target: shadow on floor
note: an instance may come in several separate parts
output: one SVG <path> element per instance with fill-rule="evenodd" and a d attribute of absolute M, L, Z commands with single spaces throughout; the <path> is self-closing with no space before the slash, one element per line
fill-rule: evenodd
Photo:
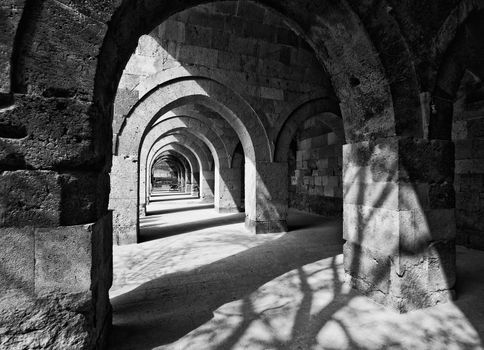
<path fill-rule="evenodd" d="M 332 220 L 339 219 L 341 220 L 341 218 L 334 217 L 330 218 L 314 214 L 311 214 L 294 209 L 290 208 L 288 222 L 288 231 L 294 231 L 298 230 L 307 229 L 318 226 Z M 308 220 L 308 217 L 311 217 L 311 220 Z"/>
<path fill-rule="evenodd" d="M 341 254 L 342 250 L 340 221 L 330 223 L 316 233 L 309 230 L 289 233 L 279 238 L 207 265 L 188 271 L 169 274 L 146 283 L 131 291 L 112 299 L 114 317 L 111 338 L 111 349 L 148 349 L 175 341 L 211 319 L 214 311 L 222 305 L 233 301 L 245 298 L 264 284 L 291 270 L 297 269 L 307 264 Z M 327 310 L 332 313 L 342 307 L 348 300 L 339 298 L 335 300 Z M 334 235 L 335 230 L 339 233 Z"/>
<path fill-rule="evenodd" d="M 185 233 L 209 228 L 219 226 L 240 223 L 244 222 L 245 216 L 244 212 L 235 214 L 209 219 L 192 222 L 168 225 L 166 226 L 162 226 L 157 222 L 155 221 L 151 224 L 141 224 L 140 229 L 140 242 L 144 242 Z"/>
<path fill-rule="evenodd" d="M 210 204 L 199 204 L 190 206 L 190 205 L 185 206 L 176 208 L 165 209 L 155 210 L 151 210 L 146 212 L 146 216 L 150 216 L 164 214 L 180 212 L 184 211 L 188 211 L 206 209 L 210 209 L 214 208 L 214 204 Z"/>
<path fill-rule="evenodd" d="M 188 194 L 182 197 L 175 197 L 175 198 L 167 196 L 161 196 L 151 195 L 150 198 L 150 203 L 166 202 L 171 201 L 175 201 L 186 200 L 184 201 L 191 200 L 196 200 L 200 198 L 196 196 L 190 196 L 192 195 Z M 164 198 L 164 197 L 168 197 L 169 198 Z"/>

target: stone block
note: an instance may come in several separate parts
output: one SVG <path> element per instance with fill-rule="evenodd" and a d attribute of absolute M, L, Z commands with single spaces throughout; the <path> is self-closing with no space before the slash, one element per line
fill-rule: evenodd
<path fill-rule="evenodd" d="M 37 229 L 35 233 L 35 287 L 36 293 L 40 295 L 55 292 L 76 293 L 85 292 L 89 290 L 91 286 L 92 250 L 92 226 L 86 225 L 43 229 Z"/>
<path fill-rule="evenodd" d="M 212 29 L 206 27 L 187 24 L 185 27 L 185 43 L 188 45 L 193 45 L 205 47 L 209 48 L 212 47 Z"/>
<path fill-rule="evenodd" d="M 266 25 L 261 22 L 249 21 L 246 26 L 244 33 L 244 37 L 256 39 L 261 41 L 261 44 L 265 42 L 273 42 L 276 38 L 275 32 L 270 26 Z M 248 18 L 253 19 L 252 15 Z"/>
<path fill-rule="evenodd" d="M 399 172 L 399 181 L 414 182 L 452 182 L 454 171 L 454 158 L 453 160 L 454 150 L 453 143 L 449 141 L 437 140 L 416 140 L 408 138 L 403 138 L 399 140 L 399 160 L 398 164 Z"/>
<path fill-rule="evenodd" d="M 157 35 L 159 39 L 164 40 L 169 40 L 181 43 L 184 43 L 186 38 L 186 30 L 185 23 L 178 21 L 166 20 L 159 26 Z"/>
<path fill-rule="evenodd" d="M 450 209 L 418 210 L 399 211 L 399 249 L 402 254 L 417 254 L 425 252 L 431 242 L 442 240 L 454 240 L 456 235 L 454 210 Z"/>
<path fill-rule="evenodd" d="M 322 186 L 322 176 L 316 176 L 314 180 L 315 185 L 318 186 Z"/>
<path fill-rule="evenodd" d="M 0 226 L 23 226 L 27 225 L 38 226 L 56 226 L 60 224 L 61 210 L 61 187 L 58 181 L 57 173 L 50 171 L 32 171 L 22 170 L 20 171 L 7 171 L 0 174 Z"/>
<path fill-rule="evenodd" d="M 380 254 L 390 256 L 398 253 L 399 245 L 399 211 L 349 204 L 343 204 L 343 238 L 352 243 L 380 252 Z"/>
<path fill-rule="evenodd" d="M 334 132 L 332 132 L 327 134 L 327 141 L 328 145 L 335 145 L 339 143 L 339 140 L 337 136 Z"/>
<path fill-rule="evenodd" d="M 474 160 L 470 159 L 466 159 L 462 160 L 456 160 L 455 163 L 455 173 L 458 174 L 466 174 L 473 173 L 475 169 L 474 167 L 475 163 Z"/>
<path fill-rule="evenodd" d="M 343 186 L 344 202 L 348 204 L 353 204 L 369 206 L 369 207 L 382 208 L 394 210 L 398 210 L 399 206 L 399 186 L 392 182 L 376 182 L 372 183 L 352 182 L 347 183 L 345 182 Z M 331 180 L 335 177 L 330 176 L 325 186 L 333 187 L 337 187 L 338 184 L 335 185 Z"/>
<path fill-rule="evenodd" d="M 200 9 L 200 10 L 195 9 L 192 11 L 190 11 L 186 22 L 194 25 L 198 25 L 216 29 L 219 30 L 224 30 L 224 25 L 228 24 L 225 21 L 226 16 L 221 14 L 211 13 L 207 13 Z"/>
<path fill-rule="evenodd" d="M 452 139 L 455 140 L 465 140 L 467 137 L 468 129 L 467 122 L 462 120 L 458 121 L 457 120 L 453 122 L 452 129 Z"/>
<path fill-rule="evenodd" d="M 428 193 L 429 207 L 435 209 L 451 209 L 455 207 L 455 193 L 453 184 L 444 182 L 445 183 L 434 183 L 430 184 Z"/>
<path fill-rule="evenodd" d="M 264 8 L 260 6 L 255 3 L 247 2 L 242 2 L 241 4 L 240 2 L 237 11 L 237 15 L 241 17 L 246 17 L 251 18 L 251 20 L 257 23 L 263 23 L 264 21 L 266 11 L 265 8 Z"/>
<path fill-rule="evenodd" d="M 110 215 L 108 214 L 93 225 L 62 227 L 50 229 L 30 229 L 32 238 L 22 237 L 21 241 L 32 246 L 30 251 L 23 250 L 25 257 L 33 263 L 35 257 L 35 275 L 31 273 L 35 286 L 28 301 L 19 302 L 20 294 L 12 295 L 9 299 L 9 309 L 0 311 L 0 347 L 9 349 L 26 348 L 79 349 L 103 348 L 107 328 L 110 323 L 111 308 L 109 302 L 108 293 L 112 279 L 112 253 Z M 30 275 L 25 271 L 24 276 Z M 34 245 L 34 234 L 36 240 Z"/>
<path fill-rule="evenodd" d="M 284 91 L 281 89 L 270 88 L 262 86 L 260 89 L 260 97 L 267 99 L 277 100 L 282 101 L 284 100 Z"/>
<path fill-rule="evenodd" d="M 1 268 L 0 279 L 0 310 L 4 310 L 10 308 L 22 299 L 29 299 L 33 297 L 34 289 L 34 230 L 31 226 L 21 228 L 4 228 L 0 229 L 0 245 L 2 248 L 0 252 L 0 264 Z"/>
<path fill-rule="evenodd" d="M 217 66 L 218 59 L 218 55 L 219 51 L 212 49 L 190 45 L 182 45 L 179 51 L 179 55 L 177 58 L 179 61 L 194 64 L 206 66 L 213 67 Z"/>
<path fill-rule="evenodd" d="M 407 183 L 401 182 L 396 188 L 398 192 L 398 196 L 397 203 L 398 210 L 425 210 L 431 207 L 430 203 L 431 201 L 429 193 L 431 185 L 424 183 Z M 435 207 L 437 207 L 437 203 L 435 203 Z"/>
<path fill-rule="evenodd" d="M 89 104 L 78 102 L 72 99 L 60 98 L 44 98 L 19 95 L 15 95 L 15 106 L 0 114 L 0 129 L 5 125 L 17 125 L 19 130 L 23 130 L 20 138 L 14 142 L 2 140 L 0 144 L 0 165 L 19 168 L 36 168 L 49 169 L 63 167 L 80 167 L 88 166 L 93 169 L 100 168 L 104 163 L 103 156 L 110 152 L 110 148 L 105 144 L 97 143 L 93 141 L 101 130 L 97 128 Z M 98 147 L 106 147 L 102 150 Z"/>
<path fill-rule="evenodd" d="M 60 225 L 73 225 L 95 221 L 98 212 L 98 208 L 103 206 L 102 203 L 107 201 L 107 190 L 103 201 L 102 176 L 104 175 L 90 172 L 72 172 L 70 173 L 63 173 L 58 175 L 58 182 L 61 188 L 61 208 Z"/>
<path fill-rule="evenodd" d="M 99 16 L 100 13 L 106 14 L 113 10 L 112 6 L 109 10 L 98 11 L 97 6 L 83 2 L 83 10 L 75 9 L 60 2 L 48 2 L 40 6 L 36 6 L 28 15 L 34 18 L 25 18 L 26 21 L 34 21 L 36 25 L 35 30 L 29 38 L 28 43 L 23 49 L 23 74 L 18 85 L 23 85 L 21 89 L 27 93 L 45 93 L 56 96 L 62 95 L 66 97 L 78 96 L 84 99 L 90 99 L 93 93 L 95 76 L 98 62 L 96 58 L 99 54 L 99 50 L 104 40 L 108 25 L 103 22 L 112 16 Z M 91 15 L 79 15 L 87 10 Z"/>
<path fill-rule="evenodd" d="M 258 44 L 257 40 L 246 37 L 241 37 L 232 35 L 229 42 L 228 48 L 224 48 L 233 54 L 242 55 L 257 56 Z"/>
<path fill-rule="evenodd" d="M 218 54 L 218 58 L 217 67 L 228 70 L 241 70 L 241 56 L 227 52 L 220 51 Z"/>
<path fill-rule="evenodd" d="M 212 48 L 220 51 L 227 50 L 230 41 L 230 37 L 231 37 L 229 33 L 223 31 L 219 31 L 215 30 L 212 29 L 212 37 L 211 42 L 212 44 Z"/>
<path fill-rule="evenodd" d="M 470 159 L 473 157 L 473 144 L 472 140 L 466 139 L 462 140 L 456 140 L 454 141 L 455 145 L 455 159 L 457 160 Z"/>
<path fill-rule="evenodd" d="M 467 122 L 468 133 L 468 137 L 473 138 L 484 137 L 484 118 L 482 118 L 482 114 L 481 113 L 481 118 L 472 119 Z"/>
<path fill-rule="evenodd" d="M 343 146 L 343 173 L 345 178 L 345 182 L 365 178 L 365 182 L 376 181 L 396 181 L 398 174 L 398 147 L 397 140 L 392 138 L 378 144 L 371 143 L 366 141 L 354 144 L 347 144 Z"/>
<path fill-rule="evenodd" d="M 350 242 L 346 242 L 343 247 L 344 263 L 345 272 L 350 275 L 353 281 L 351 282 L 354 284 L 358 282 L 357 280 L 361 280 L 365 283 L 358 285 L 365 288 L 357 288 L 365 294 L 368 294 L 377 291 L 385 295 L 388 294 L 390 286 L 390 279 L 391 261 L 388 257 Z"/>

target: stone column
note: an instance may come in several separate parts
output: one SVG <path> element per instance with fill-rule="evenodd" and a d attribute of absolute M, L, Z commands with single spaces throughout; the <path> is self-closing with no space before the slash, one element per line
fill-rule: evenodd
<path fill-rule="evenodd" d="M 10 349 L 38 347 L 43 348 L 80 348 L 91 349 L 104 347 L 108 328 L 111 323 L 111 310 L 108 294 L 112 279 L 112 238 L 111 213 L 103 212 L 96 200 L 107 194 L 108 177 L 102 172 L 83 172 L 59 173 L 48 170 L 16 170 L 0 172 L 0 267 L 0 292 L 2 296 L 0 302 L 0 347 Z"/>
<path fill-rule="evenodd" d="M 184 192 L 185 190 L 185 177 L 184 173 L 181 173 L 179 176 L 179 181 L 180 185 L 179 192 Z"/>
<path fill-rule="evenodd" d="M 199 197 L 200 191 L 199 187 L 200 179 L 200 173 L 198 172 L 193 172 L 192 175 L 192 182 L 191 191 L 191 195 L 195 197 Z"/>
<path fill-rule="evenodd" d="M 191 181 L 191 173 L 187 171 L 185 175 L 185 192 L 190 193 L 191 193 L 192 186 Z"/>
<path fill-rule="evenodd" d="M 113 210 L 113 243 L 119 245 L 137 243 L 138 229 L 137 225 L 138 217 L 138 197 L 137 193 L 138 189 L 138 162 L 137 158 L 129 156 L 113 156 L 112 163 L 111 189 L 109 203 L 109 209 Z"/>
<path fill-rule="evenodd" d="M 214 199 L 214 172 L 212 171 L 204 170 L 201 172 L 200 183 L 200 198 L 201 198 L 206 201 L 213 201 Z"/>
<path fill-rule="evenodd" d="M 215 209 L 220 213 L 234 213 L 242 211 L 241 195 L 242 183 L 240 169 L 222 167 L 216 175 L 216 188 Z"/>
<path fill-rule="evenodd" d="M 343 231 L 346 242 L 344 246 L 344 264 L 348 279 L 355 288 L 379 302 L 402 312 L 434 305 L 452 299 L 455 280 L 455 234 L 453 168 L 454 151 L 452 142 L 446 141 L 394 137 L 375 141 L 344 145 L 343 150 L 344 215 Z"/>
<path fill-rule="evenodd" d="M 288 195 L 288 167 L 287 163 L 265 162 L 257 162 L 255 168 L 251 162 L 246 160 L 245 179 L 246 194 L 245 201 L 245 210 L 246 214 L 245 225 L 250 232 L 257 233 L 274 233 L 287 231 Z"/>

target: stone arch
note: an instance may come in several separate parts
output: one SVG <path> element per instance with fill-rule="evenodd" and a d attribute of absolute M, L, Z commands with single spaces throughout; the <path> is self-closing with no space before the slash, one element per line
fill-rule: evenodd
<path fill-rule="evenodd" d="M 145 187 L 143 171 L 148 169 L 147 166 L 151 166 L 149 160 L 150 155 L 156 147 L 166 139 L 175 142 L 176 138 L 174 134 L 181 131 L 185 137 L 182 139 L 178 139 L 177 143 L 185 142 L 185 146 L 197 154 L 200 160 L 200 164 L 204 172 L 214 171 L 210 167 L 209 158 L 213 159 L 216 169 L 219 169 L 221 162 L 224 167 L 226 166 L 224 150 L 220 141 L 216 138 L 215 134 L 205 127 L 205 131 L 208 136 L 203 134 L 203 130 L 191 129 L 183 123 L 169 124 L 170 119 L 159 124 L 156 124 L 145 139 L 146 144 L 150 148 L 141 146 L 140 148 L 139 199 L 142 207 L 144 199 L 142 194 Z M 209 183 L 203 179 L 201 192 L 203 198 L 213 198 L 218 191 L 217 186 L 211 187 Z M 208 164 L 204 167 L 201 165 Z M 202 163 L 202 157 L 204 158 Z"/>
<path fill-rule="evenodd" d="M 223 72 L 219 70 L 216 70 L 206 66 L 200 67 L 195 65 L 190 67 L 190 72 L 188 72 L 186 68 L 180 66 L 160 71 L 152 75 L 148 76 L 143 80 L 140 83 L 138 87 L 140 93 L 139 100 L 143 99 L 145 95 L 149 94 L 154 89 L 158 86 L 166 82 L 181 79 L 190 79 L 194 77 L 198 77 L 204 79 L 216 81 L 226 86 L 229 86 L 230 81 L 225 78 Z M 269 121 L 267 120 L 267 116 L 263 115 L 257 114 L 262 124 L 266 129 L 269 125 Z M 125 108 L 131 109 L 135 106 L 136 102 L 133 102 Z M 242 91 L 235 91 L 236 94 L 240 95 Z"/>
<path fill-rule="evenodd" d="M 189 116 L 177 116 L 162 121 L 153 126 L 146 134 L 142 144 L 140 146 L 140 159 L 143 159 L 150 150 L 145 147 L 149 145 L 150 149 L 155 142 L 166 135 L 167 133 L 182 129 L 186 129 L 191 133 L 202 139 L 207 145 L 211 151 L 217 167 L 220 166 L 219 162 L 226 162 L 226 166 L 230 166 L 231 154 L 231 150 L 228 150 L 226 145 L 214 131 L 204 123 Z"/>
<path fill-rule="evenodd" d="M 50 43 L 50 56 L 55 63 L 52 70 L 38 75 L 40 69 L 25 69 L 25 62 L 19 63 L 14 75 L 23 81 L 29 81 L 31 94 L 37 94 L 41 100 L 35 108 L 39 110 L 49 102 L 45 96 L 75 98 L 74 104 L 81 112 L 77 115 L 92 133 L 85 141 L 89 144 L 83 157 L 63 159 L 59 164 L 80 170 L 81 184 L 92 178 L 96 179 L 90 182 L 92 189 L 87 195 L 96 198 L 96 209 L 94 214 L 77 219 L 69 224 L 75 225 L 94 221 L 106 214 L 109 183 L 107 177 L 110 155 L 110 120 L 112 104 L 121 72 L 135 46 L 139 34 L 148 32 L 157 24 L 175 12 L 205 2 L 201 0 L 180 2 L 168 1 L 146 1 L 125 0 L 117 10 L 115 3 L 97 3 L 92 10 L 73 11 L 69 6 L 55 2 L 42 2 L 40 10 L 27 14 L 33 19 L 31 28 L 52 28 L 25 40 L 20 40 L 18 51 L 22 53 L 21 58 L 35 62 L 35 55 L 28 56 L 35 50 L 44 53 L 40 44 Z M 270 0 L 264 0 L 259 2 L 274 9 L 291 20 L 296 28 L 311 44 L 331 75 L 339 97 L 343 105 L 343 118 L 349 134 L 348 142 L 366 141 L 373 138 L 393 136 L 396 132 L 392 101 L 383 69 L 380 64 L 378 55 L 357 16 L 349 10 L 346 2 L 323 2 L 317 0 L 302 1 L 277 2 Z M 106 329 L 102 323 L 109 318 L 106 311 L 96 314 L 93 338 L 100 339 L 100 330 Z M 99 282 L 99 293 L 103 293 L 102 299 L 107 300 L 107 279 Z M 22 103 L 32 103 L 31 96 L 17 96 L 18 108 L 22 109 Z M 42 169 L 56 169 L 52 164 L 41 161 L 37 166 Z M 75 48 L 67 61 L 64 49 L 71 45 Z M 64 17 L 50 15 L 55 11 L 70 13 Z M 94 174 L 81 173 L 89 166 Z M 74 33 L 63 41 L 65 33 Z M 56 155 L 45 159 L 62 159 Z M 383 53 L 399 56 L 394 51 Z M 77 46 L 77 40 L 87 44 Z M 12 92 L 26 92 L 22 88 Z M 90 106 L 86 101 L 95 103 Z M 415 119 L 412 113 L 410 120 Z M 53 142 L 61 142 L 57 138 Z M 88 12 L 89 16 L 82 14 Z"/>
<path fill-rule="evenodd" d="M 185 191 L 195 195 L 193 188 L 194 185 L 198 187 L 199 181 L 200 171 L 200 167 L 197 160 L 193 154 L 187 148 L 183 147 L 179 144 L 175 143 L 169 143 L 171 144 L 166 144 L 162 147 L 154 154 L 150 154 L 148 159 L 147 166 L 146 170 L 151 169 L 153 165 L 156 161 L 162 154 L 166 152 L 170 154 L 174 153 L 178 154 L 186 160 L 190 166 L 191 171 L 190 176 L 187 180 L 188 182 L 187 187 Z M 151 183 L 149 180 L 149 175 L 147 171 L 146 176 L 146 180 L 140 188 L 140 197 L 143 191 L 145 197 L 143 202 L 143 197 L 140 198 L 141 207 L 149 203 L 149 196 L 151 192 Z M 142 174 L 140 174 L 140 181 L 143 179 Z M 198 196 L 198 191 L 196 191 L 196 195 Z"/>
<path fill-rule="evenodd" d="M 341 140 L 345 140 L 343 122 L 340 115 L 338 106 L 332 100 L 322 99 L 309 101 L 300 106 L 287 117 L 282 125 L 280 125 L 277 135 L 274 159 L 277 161 L 282 162 L 287 161 L 287 157 L 291 142 L 297 130 L 306 120 L 315 116 L 318 116 L 320 121 L 330 127 Z"/>
<path fill-rule="evenodd" d="M 232 154 L 239 141 L 236 133 L 224 118 L 214 112 L 211 113 L 216 116 L 208 116 L 204 113 L 196 109 L 194 105 L 183 105 L 168 112 L 158 118 L 152 127 L 165 120 L 177 117 L 188 117 L 199 120 L 201 122 L 211 128 L 211 130 L 217 134 L 224 144 L 229 154 Z"/>
<path fill-rule="evenodd" d="M 167 129 L 165 124 L 175 119 L 168 119 L 163 122 L 155 125 L 151 132 L 152 138 L 145 138 L 148 145 L 151 145 L 150 150 L 143 151 L 145 147 L 142 147 L 140 158 L 140 170 L 144 160 L 150 152 L 154 144 L 170 133 L 180 130 L 193 135 L 203 141 L 209 148 L 215 161 L 215 204 L 215 208 L 219 211 L 229 212 L 239 210 L 241 207 L 238 202 L 240 201 L 240 188 L 234 187 L 240 180 L 230 168 L 231 162 L 231 155 L 224 152 L 221 142 L 217 139 L 215 134 L 208 127 L 205 131 L 201 126 L 196 128 L 177 125 L 171 125 Z M 182 118 L 178 117 L 177 120 Z"/>
<path fill-rule="evenodd" d="M 159 160 L 165 161 L 167 163 L 172 167 L 175 169 L 179 183 L 183 189 L 184 184 L 184 180 L 188 171 L 187 167 L 185 163 L 182 158 L 180 158 L 175 155 L 167 153 L 163 154 L 165 155 L 160 156 Z M 140 215 L 141 217 L 142 210 L 140 206 Z"/>
<path fill-rule="evenodd" d="M 457 92 L 466 71 L 471 71 L 482 80 L 484 77 L 484 59 L 482 58 L 484 54 L 484 45 L 481 40 L 479 27 L 484 19 L 484 11 L 474 3 L 475 7 L 458 7 L 447 21 L 458 21 L 462 24 L 452 32 L 456 35 L 450 40 L 442 41 L 448 44 L 445 54 L 442 54 L 441 64 L 437 71 L 429 108 L 429 122 L 428 133 L 430 139 L 451 140 L 451 135 L 452 125 L 454 109 L 453 105 L 455 101 Z M 463 20 L 465 14 L 469 15 Z M 447 27 L 451 24 L 446 23 Z"/>
<path fill-rule="evenodd" d="M 461 0 L 458 4 L 445 19 L 433 41 L 431 52 L 432 55 L 430 60 L 433 64 L 431 72 L 430 83 L 431 87 L 437 84 L 436 80 L 438 79 L 439 71 L 449 47 L 451 46 L 457 35 L 459 29 L 468 19 L 471 14 L 477 11 L 484 9 L 484 0 Z"/>
<path fill-rule="evenodd" d="M 308 41 L 332 78 L 338 97 L 344 105 L 345 125 L 349 130 L 350 142 L 367 139 L 371 135 L 383 137 L 384 135 L 391 136 L 395 134 L 395 123 L 391 93 L 384 69 L 378 58 L 378 53 L 362 23 L 347 3 L 325 3 L 323 7 L 318 1 L 308 0 L 303 7 L 296 2 L 275 3 L 269 0 L 261 0 L 256 3 L 270 8 L 289 20 L 291 27 Z M 146 2 L 133 7 L 134 3 L 128 1 L 118 8 L 110 23 L 101 52 L 99 66 L 107 78 L 97 84 L 99 91 L 108 101 L 112 102 L 121 73 L 129 58 L 129 53 L 134 51 L 140 34 L 149 32 L 172 14 L 202 3 L 202 1 L 193 0 L 187 3 L 160 4 L 151 2 Z M 384 22 L 383 33 L 386 29 L 398 36 L 396 29 Z M 390 44 L 386 43 L 380 47 L 389 51 Z M 110 56 L 113 52 L 118 59 L 113 61 Z M 337 18 L 345 18 L 344 23 Z M 124 28 L 130 28 L 129 32 Z"/>
<path fill-rule="evenodd" d="M 175 108 L 188 103 L 197 103 L 211 108 L 224 117 L 236 132 L 243 144 L 246 155 L 254 161 L 270 161 L 270 148 L 268 138 L 264 128 L 257 115 L 253 110 L 242 98 L 226 87 L 212 80 L 193 77 L 189 79 L 170 81 L 158 86 L 135 105 L 122 126 L 119 133 L 115 154 L 133 154 L 136 144 L 140 144 L 149 129 L 158 117 Z"/>
<path fill-rule="evenodd" d="M 156 158 L 165 150 L 176 153 L 184 157 L 187 161 L 190 166 L 191 170 L 191 176 L 190 183 L 198 185 L 199 181 L 198 178 L 200 170 L 200 166 L 197 159 L 193 153 L 188 149 L 177 143 L 172 142 L 164 145 L 159 148 L 155 153 L 149 155 L 147 163 L 148 165 L 147 169 L 151 168 L 154 163 Z M 146 182 L 146 194 L 149 194 L 149 182 Z"/>
<path fill-rule="evenodd" d="M 182 190 L 185 191 L 187 184 L 191 184 L 192 167 L 190 163 L 186 157 L 179 153 L 174 151 L 173 149 L 166 149 L 155 159 L 149 165 L 146 170 L 151 173 L 152 168 L 159 159 L 165 159 L 179 164 L 183 173 L 182 180 Z M 145 206 L 140 205 L 140 216 L 143 212 L 141 209 Z M 143 204 L 143 203 L 140 197 L 140 204 Z M 140 181 L 142 178 L 142 174 L 140 174 Z M 140 196 L 141 194 L 141 187 L 140 189 Z M 149 183 L 147 182 L 145 185 Z"/>
<path fill-rule="evenodd" d="M 163 148 L 169 146 L 180 152 L 185 152 L 187 159 L 191 159 L 191 161 L 195 170 L 194 172 L 199 174 L 198 178 L 195 179 L 199 187 L 199 191 L 198 192 L 201 198 L 208 200 L 213 199 L 214 194 L 213 177 L 208 175 L 213 174 L 213 171 L 211 165 L 210 154 L 208 150 L 206 151 L 203 150 L 205 146 L 202 142 L 197 139 L 188 137 L 188 135 L 182 134 L 172 134 L 161 139 L 153 146 L 152 151 L 148 156 L 147 160 L 148 164 L 152 163 L 154 157 L 156 157 Z"/>

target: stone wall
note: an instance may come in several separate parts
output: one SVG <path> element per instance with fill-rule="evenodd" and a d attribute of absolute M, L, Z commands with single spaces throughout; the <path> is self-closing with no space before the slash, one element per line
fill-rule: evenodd
<path fill-rule="evenodd" d="M 111 309 L 108 294 L 112 279 L 112 234 L 111 213 L 93 224 L 69 226 L 51 228 L 27 227 L 17 228 L 13 227 L 0 229 L 0 242 L 2 249 L 0 256 L 0 326 L 0 349 L 81 349 L 102 348 L 106 343 L 107 328 L 111 322 Z"/>
<path fill-rule="evenodd" d="M 341 143 L 337 136 L 315 119 L 311 118 L 305 122 L 296 137 L 296 158 L 290 161 L 290 175 L 289 200 L 290 207 L 323 215 L 341 215 L 342 211 L 342 158 Z"/>
<path fill-rule="evenodd" d="M 453 139 L 455 143 L 455 174 L 454 185 L 456 193 L 456 210 L 457 242 L 473 248 L 484 249 L 484 99 L 468 102 L 465 98 L 456 103 L 454 112 L 453 133 Z"/>
<path fill-rule="evenodd" d="M 139 40 L 138 46 L 125 69 L 118 89 L 114 112 L 114 133 L 118 131 L 124 117 L 140 97 L 153 88 L 153 79 L 156 74 L 162 72 L 169 80 L 181 75 L 200 75 L 212 78 L 235 90 L 247 100 L 268 126 L 292 110 L 311 94 L 324 95 L 331 91 L 330 82 L 310 48 L 277 16 L 270 11 L 249 2 L 222 2 L 198 6 L 175 15 L 163 23 L 148 35 L 143 35 Z"/>

